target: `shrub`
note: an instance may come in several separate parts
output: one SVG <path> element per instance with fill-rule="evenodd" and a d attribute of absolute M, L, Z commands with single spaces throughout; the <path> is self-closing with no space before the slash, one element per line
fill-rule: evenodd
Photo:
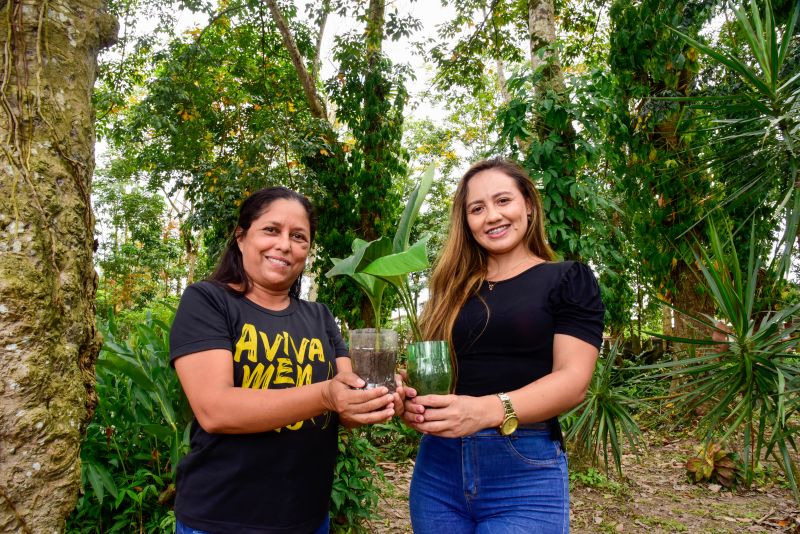
<path fill-rule="evenodd" d="M 82 490 L 75 510 L 68 520 L 67 532 L 94 532 L 166 531 L 174 530 L 174 515 L 171 510 L 171 501 L 174 495 L 174 475 L 177 462 L 188 450 L 188 436 L 191 414 L 176 375 L 169 365 L 168 334 L 171 315 L 166 323 L 146 313 L 144 321 L 122 337 L 114 316 L 97 324 L 105 339 L 96 365 L 98 405 L 81 450 L 82 470 Z"/>

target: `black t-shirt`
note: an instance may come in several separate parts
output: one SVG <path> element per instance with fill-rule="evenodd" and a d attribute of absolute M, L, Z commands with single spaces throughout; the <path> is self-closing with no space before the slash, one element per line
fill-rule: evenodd
<path fill-rule="evenodd" d="M 320 525 L 328 512 L 337 448 L 337 414 L 328 413 L 272 431 L 248 434 L 209 434 L 194 420 L 191 430 L 191 452 L 178 464 L 175 509 L 177 518 L 191 527 L 216 533 L 310 533 Z M 293 299 L 285 310 L 271 311 L 208 281 L 190 285 L 183 294 L 170 334 L 171 361 L 185 355 L 212 349 L 227 349 L 232 353 L 234 387 L 273 389 L 294 387 L 327 380 L 336 374 L 335 357 L 347 355 L 347 349 L 329 310 L 322 304 Z"/>
<path fill-rule="evenodd" d="M 457 318 L 453 330 L 453 344 L 458 363 L 456 393 L 477 396 L 492 394 L 518 389 L 552 372 L 554 334 L 568 334 L 598 347 L 602 344 L 604 309 L 595 277 L 589 268 L 581 263 L 569 262 L 538 264 L 510 279 L 493 283 L 490 291 L 488 283 L 484 283 L 477 295 L 469 298 Z M 487 322 L 487 305 L 489 310 L 489 317 Z"/>

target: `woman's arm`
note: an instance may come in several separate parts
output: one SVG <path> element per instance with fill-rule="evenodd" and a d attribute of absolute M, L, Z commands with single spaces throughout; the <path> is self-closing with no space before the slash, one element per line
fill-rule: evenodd
<path fill-rule="evenodd" d="M 334 379 L 299 387 L 282 389 L 251 389 L 234 387 L 232 354 L 229 350 L 215 349 L 186 355 L 176 359 L 174 365 L 180 381 L 199 424 L 209 433 L 252 433 L 272 430 L 319 415 L 326 411 L 336 411 L 344 418 L 356 425 L 382 422 L 390 419 L 394 413 L 393 398 L 384 387 L 370 390 L 356 390 L 350 388 L 363 386 L 363 381 L 351 372 L 341 371 Z"/>
<path fill-rule="evenodd" d="M 594 346 L 575 337 L 563 334 L 555 334 L 553 348 L 553 369 L 551 373 L 515 391 L 507 392 L 521 424 L 544 421 L 564 412 L 581 402 L 586 395 L 599 351 Z M 429 395 L 407 400 L 405 419 L 410 425 L 421 432 L 447 437 L 464 436 L 485 428 L 499 427 L 504 417 L 502 403 L 496 395 L 477 397 L 461 395 Z"/>

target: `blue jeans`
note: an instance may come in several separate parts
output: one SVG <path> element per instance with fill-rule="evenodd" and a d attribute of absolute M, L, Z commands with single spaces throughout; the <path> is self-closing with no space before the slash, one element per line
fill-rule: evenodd
<path fill-rule="evenodd" d="M 176 518 L 176 534 L 212 534 L 210 532 L 194 529 L 186 525 Z M 330 529 L 330 520 L 327 515 L 325 519 L 318 529 L 310 534 L 328 534 Z"/>
<path fill-rule="evenodd" d="M 569 488 L 566 456 L 558 442 L 551 439 L 548 430 L 520 428 L 510 437 L 501 436 L 496 429 L 486 429 L 462 438 L 444 438 L 426 435 L 421 440 L 410 488 L 410 510 L 414 534 L 441 534 L 444 528 L 448 534 L 561 534 L 569 532 Z"/>

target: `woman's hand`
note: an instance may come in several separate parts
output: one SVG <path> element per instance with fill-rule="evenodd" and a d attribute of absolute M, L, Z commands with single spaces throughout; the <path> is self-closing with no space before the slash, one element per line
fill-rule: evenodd
<path fill-rule="evenodd" d="M 407 398 L 405 405 L 405 413 L 404 420 L 413 428 L 423 433 L 444 437 L 461 437 L 489 427 L 498 426 L 502 420 L 503 409 L 499 399 L 493 396 L 477 397 L 450 394 L 452 395 L 429 395 Z"/>
<path fill-rule="evenodd" d="M 396 389 L 393 395 L 394 413 L 395 416 L 402 416 L 404 412 L 404 404 L 407 393 L 407 387 L 403 383 L 403 376 L 396 374 L 395 377 Z"/>
<path fill-rule="evenodd" d="M 325 382 L 325 388 L 323 392 L 323 400 L 327 410 L 338 412 L 342 424 L 348 428 L 353 428 L 361 425 L 378 423 L 388 421 L 395 413 L 396 394 L 389 394 L 387 387 L 380 387 L 366 390 L 354 389 L 364 387 L 364 381 L 354 373 L 347 371 L 341 371 L 332 379 Z"/>

